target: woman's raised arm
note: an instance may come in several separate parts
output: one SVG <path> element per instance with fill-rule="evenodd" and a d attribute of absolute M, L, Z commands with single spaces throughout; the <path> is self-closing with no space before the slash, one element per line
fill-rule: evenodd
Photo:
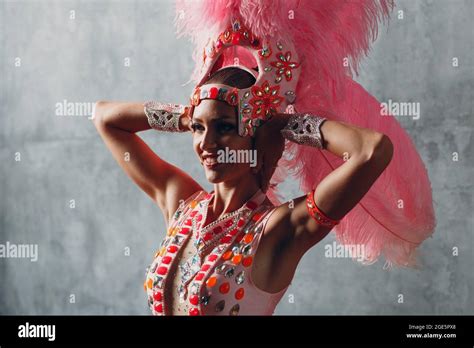
<path fill-rule="evenodd" d="M 345 163 L 334 170 L 321 181 L 314 191 L 314 201 L 317 206 L 325 215 L 334 220 L 339 220 L 343 217 L 360 201 L 391 161 L 393 153 L 393 146 L 389 138 L 382 133 L 336 121 L 326 120 L 321 124 L 320 129 L 324 143 L 323 148 L 344 159 Z M 280 242 L 284 241 L 285 246 L 299 254 L 303 253 L 326 236 L 332 228 L 317 223 L 310 215 L 306 207 L 306 195 L 294 199 L 292 205 L 286 204 L 279 206 L 268 221 L 267 228 L 278 230 L 275 234 Z"/>
<path fill-rule="evenodd" d="M 186 173 L 177 167 L 161 159 L 136 133 L 142 131 L 151 129 L 146 116 L 143 103 L 137 102 L 116 102 L 100 101 L 95 104 L 93 118 L 94 125 L 115 159 L 129 177 L 160 207 L 168 224 L 171 216 L 179 206 L 180 200 L 184 200 L 197 191 L 202 190 L 201 186 Z M 182 117 L 180 127 L 187 130 L 187 117 Z"/>

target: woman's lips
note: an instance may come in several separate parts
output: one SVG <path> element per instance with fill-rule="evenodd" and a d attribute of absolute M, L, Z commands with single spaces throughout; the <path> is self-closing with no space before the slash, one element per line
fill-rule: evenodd
<path fill-rule="evenodd" d="M 222 163 L 217 162 L 217 157 L 206 157 L 203 162 L 206 167 L 210 169 L 213 169 L 221 164 Z"/>

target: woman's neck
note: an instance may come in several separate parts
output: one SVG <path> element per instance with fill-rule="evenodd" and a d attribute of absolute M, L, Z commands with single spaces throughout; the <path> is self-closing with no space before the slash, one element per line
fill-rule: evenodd
<path fill-rule="evenodd" d="M 214 184 L 214 195 L 211 203 L 209 207 L 209 213 L 216 219 L 230 212 L 232 212 L 240 208 L 246 202 L 252 198 L 252 197 L 260 188 L 257 183 L 252 181 L 253 182 L 241 182 L 234 184 L 230 184 L 229 182 L 225 182 Z"/>

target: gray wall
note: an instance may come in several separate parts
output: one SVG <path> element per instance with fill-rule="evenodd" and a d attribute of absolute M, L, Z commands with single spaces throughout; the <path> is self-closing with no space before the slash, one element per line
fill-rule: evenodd
<path fill-rule="evenodd" d="M 143 289 L 144 272 L 165 233 L 163 216 L 157 206 L 128 179 L 115 162 L 87 116 L 62 116 L 56 114 L 56 104 L 64 101 L 93 103 L 98 100 L 143 101 L 149 99 L 186 103 L 192 85 L 183 86 L 192 71 L 191 44 L 184 40 L 174 40 L 173 3 L 165 1 L 2 1 L 0 7 L 1 73 L 0 164 L 0 244 L 38 244 L 38 261 L 22 258 L 0 258 L 0 314 L 149 314 Z M 383 271 L 383 260 L 368 268 L 347 259 L 324 258 L 324 246 L 334 240 L 332 234 L 305 255 L 290 288 L 277 309 L 278 314 L 473 314 L 473 210 L 472 201 L 473 55 L 472 24 L 473 2 L 468 0 L 422 1 L 397 1 L 397 10 L 404 10 L 404 19 L 393 18 L 389 26 L 382 29 L 369 58 L 365 60 L 358 80 L 381 101 L 387 100 L 420 102 L 421 119 L 401 118 L 400 122 L 412 136 L 428 168 L 432 183 L 438 226 L 433 236 L 420 249 L 424 270 L 414 271 L 401 270 Z M 189 134 L 174 135 L 143 132 L 141 136 L 162 157 L 190 173 L 207 189 L 211 189 L 194 157 Z M 286 199 L 302 195 L 290 180 L 284 186 Z M 459 57 L 459 67 L 452 67 L 452 57 Z M 452 152 L 459 153 L 459 161 L 452 161 Z M 123 66 L 125 57 L 130 57 L 130 67 Z M 459 256 L 452 256 L 455 246 L 459 251 Z M 400 293 L 404 298 L 404 303 L 398 303 Z M 75 19 L 71 19 L 71 10 L 75 10 Z"/>

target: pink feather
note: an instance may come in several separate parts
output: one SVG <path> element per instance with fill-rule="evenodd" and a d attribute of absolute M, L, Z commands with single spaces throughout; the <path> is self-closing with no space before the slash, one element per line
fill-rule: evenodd
<path fill-rule="evenodd" d="M 360 60 L 369 52 L 371 42 L 376 39 L 379 22 L 387 20 L 394 5 L 393 0 L 282 0 L 278 1 L 262 0 L 176 0 L 176 22 L 178 37 L 188 35 L 195 45 L 193 56 L 197 66 L 190 79 L 198 83 L 203 50 L 210 37 L 215 37 L 226 28 L 232 15 L 239 15 L 247 27 L 257 36 L 278 36 L 282 32 L 288 32 L 294 43 L 301 62 L 301 74 L 296 91 L 296 110 L 313 113 L 323 110 L 330 112 L 331 119 L 378 131 L 387 135 L 395 146 L 394 155 L 391 163 L 360 202 L 349 212 L 335 229 L 337 240 L 343 244 L 363 244 L 368 257 L 367 263 L 375 262 L 382 253 L 390 265 L 416 266 L 416 247 L 431 235 L 436 224 L 433 208 L 430 182 L 424 165 L 411 139 L 395 118 L 388 116 L 380 117 L 380 103 L 361 86 L 352 80 L 352 76 L 357 73 Z M 272 179 L 272 185 L 279 185 L 290 173 L 300 179 L 300 187 L 303 192 L 309 192 L 331 171 L 343 163 L 341 159 L 327 152 L 287 142 L 285 152 Z M 268 195 L 275 205 L 282 201 L 275 187 L 269 190 Z M 403 208 L 398 207 L 403 201 Z"/>

